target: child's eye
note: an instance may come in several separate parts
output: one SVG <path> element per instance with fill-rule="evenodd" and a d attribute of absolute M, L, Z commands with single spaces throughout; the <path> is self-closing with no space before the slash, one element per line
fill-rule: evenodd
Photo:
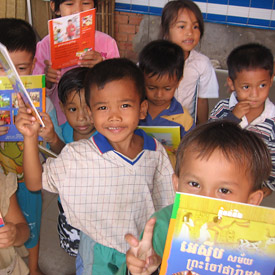
<path fill-rule="evenodd" d="M 219 191 L 220 193 L 225 194 L 229 194 L 232 192 L 226 188 L 220 188 Z"/>
<path fill-rule="evenodd" d="M 105 106 L 101 106 L 97 109 L 100 110 L 106 110 L 108 108 Z"/>
<path fill-rule="evenodd" d="M 69 108 L 69 112 L 75 112 L 76 110 L 76 108 L 72 107 L 73 108 Z"/>
<path fill-rule="evenodd" d="M 182 25 L 178 27 L 181 29 L 184 29 L 186 27 Z"/>
<path fill-rule="evenodd" d="M 165 87 L 166 92 L 167 91 L 170 91 L 171 89 L 171 87 Z"/>
<path fill-rule="evenodd" d="M 122 104 L 121 108 L 122 107 L 123 108 L 127 108 L 132 106 L 129 104 Z"/>
<path fill-rule="evenodd" d="M 82 5 L 91 5 L 92 3 L 92 1 L 87 1 L 82 3 L 84 4 Z"/>
<path fill-rule="evenodd" d="M 152 86 L 147 86 L 147 89 L 150 90 L 154 90 L 156 88 Z"/>
<path fill-rule="evenodd" d="M 246 90 L 250 87 L 247 85 L 246 85 L 242 86 L 243 91 L 244 90 Z"/>
<path fill-rule="evenodd" d="M 260 84 L 260 88 L 262 88 L 266 87 L 266 84 L 264 83 L 262 84 Z"/>
<path fill-rule="evenodd" d="M 200 188 L 200 187 L 199 183 L 195 182 L 191 182 L 193 181 L 189 182 L 188 181 L 188 185 L 192 186 L 190 187 Z"/>
<path fill-rule="evenodd" d="M 199 25 L 194 25 L 193 29 L 194 28 L 195 29 L 199 29 Z"/>

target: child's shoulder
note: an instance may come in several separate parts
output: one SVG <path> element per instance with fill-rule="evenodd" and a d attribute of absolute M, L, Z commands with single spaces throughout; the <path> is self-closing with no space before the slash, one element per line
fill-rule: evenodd
<path fill-rule="evenodd" d="M 195 50 L 192 50 L 190 53 L 189 57 L 187 58 L 191 61 L 197 61 L 205 63 L 211 63 L 209 58 L 205 55 Z"/>

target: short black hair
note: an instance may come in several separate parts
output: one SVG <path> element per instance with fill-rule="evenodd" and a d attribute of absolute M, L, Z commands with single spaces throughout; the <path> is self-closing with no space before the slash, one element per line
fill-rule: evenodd
<path fill-rule="evenodd" d="M 216 120 L 218 121 L 209 122 L 198 126 L 186 134 L 183 138 L 178 148 L 177 152 L 175 172 L 178 177 L 180 176 L 180 171 L 182 167 L 184 155 L 187 150 L 191 150 L 191 152 L 199 158 L 209 158 L 216 149 L 222 152 L 224 156 L 227 160 L 235 162 L 240 168 L 245 169 L 250 174 L 254 184 L 252 188 L 255 191 L 261 188 L 264 181 L 268 179 L 271 171 L 271 159 L 269 151 L 262 139 L 253 132 L 243 129 L 236 124 L 225 120 Z"/>
<path fill-rule="evenodd" d="M 67 102 L 68 96 L 73 92 L 80 93 L 81 89 L 84 89 L 84 84 L 85 78 L 89 69 L 90 68 L 84 67 L 77 67 L 66 72 L 61 78 L 58 85 L 58 95 L 59 99 L 62 104 L 66 104 Z"/>
<path fill-rule="evenodd" d="M 60 9 L 60 4 L 61 4 L 66 1 L 68 0 L 49 0 L 55 4 L 55 8 L 54 12 L 58 12 Z M 95 0 L 94 1 L 94 7 L 97 8 L 97 2 L 99 1 Z"/>
<path fill-rule="evenodd" d="M 266 47 L 260 44 L 256 43 L 248 43 L 250 44 L 245 44 L 238 47 L 234 49 L 229 55 L 227 59 L 227 64 L 229 76 L 233 82 L 236 78 L 237 74 L 243 70 L 248 70 L 263 69 L 269 71 L 270 76 L 274 75 L 273 74 L 274 66 L 274 61 L 272 52 Z"/>
<path fill-rule="evenodd" d="M 179 11 L 182 10 L 186 9 L 194 13 L 199 25 L 200 35 L 201 39 L 204 33 L 204 23 L 203 16 L 200 9 L 193 1 L 189 0 L 175 0 L 173 1 L 169 1 L 164 7 L 162 11 L 161 20 L 161 37 L 165 39 L 167 39 L 169 32 L 170 27 L 176 22 L 178 15 Z"/>
<path fill-rule="evenodd" d="M 139 67 L 143 72 L 150 77 L 156 76 L 161 77 L 168 74 L 170 78 L 176 76 L 179 82 L 183 75 L 184 55 L 181 47 L 169 41 L 165 40 L 155 40 L 146 45 L 142 50 L 139 55 L 138 59 Z"/>
<path fill-rule="evenodd" d="M 9 52 L 21 51 L 25 51 L 35 56 L 36 49 L 36 45 L 37 41 L 35 32 L 32 27 L 29 23 L 21 19 L 11 18 L 0 18 L 0 27 L 2 31 L 0 33 L 0 42 L 6 46 Z"/>
<path fill-rule="evenodd" d="M 86 77 L 85 91 L 86 103 L 90 108 L 90 90 L 94 85 L 99 89 L 103 89 L 105 85 L 113 81 L 124 79 L 129 79 L 133 81 L 137 89 L 140 98 L 140 102 L 145 101 L 145 86 L 144 77 L 142 72 L 137 65 L 128 59 L 124 58 L 115 58 L 111 59 L 105 60 L 97 64 L 92 68 L 89 71 Z"/>

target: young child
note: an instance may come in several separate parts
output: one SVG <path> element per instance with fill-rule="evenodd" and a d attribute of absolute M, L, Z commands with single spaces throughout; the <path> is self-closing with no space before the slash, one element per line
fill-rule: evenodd
<path fill-rule="evenodd" d="M 263 188 L 266 196 L 270 194 L 275 188 L 275 107 L 268 97 L 270 88 L 273 82 L 274 70 L 273 56 L 270 50 L 261 44 L 252 44 L 246 44 L 238 47 L 233 50 L 228 57 L 227 62 L 229 77 L 228 75 L 227 82 L 232 92 L 230 98 L 222 100 L 215 106 L 210 115 L 210 119 L 228 119 L 237 122 L 243 128 L 255 132 L 262 137 L 269 149 L 272 160 L 272 170 L 270 175 Z"/>
<path fill-rule="evenodd" d="M 29 270 L 25 263 L 21 257 L 27 256 L 27 252 L 25 247 L 21 247 L 19 250 L 17 249 L 25 243 L 28 240 L 30 233 L 29 227 L 21 211 L 16 198 L 17 183 L 16 174 L 10 173 L 7 176 L 0 172 L 0 218 L 2 214 L 4 222 L 4 226 L 0 227 L 0 274 L 25 275 L 29 274 Z"/>
<path fill-rule="evenodd" d="M 176 191 L 245 203 L 257 205 L 261 203 L 263 196 L 263 192 L 261 189 L 262 182 L 268 178 L 271 167 L 271 162 L 269 153 L 263 141 L 254 133 L 240 128 L 234 123 L 223 121 L 216 121 L 198 126 L 187 134 L 184 137 L 177 151 L 177 160 L 175 173 L 173 176 L 173 183 Z M 140 241 L 130 234 L 125 235 L 126 240 L 129 244 L 131 248 L 127 251 L 126 258 L 127 267 L 132 274 L 159 274 L 158 269 L 161 263 L 173 205 L 170 205 L 157 212 L 146 224 L 143 236 Z M 127 274 L 125 265 L 121 267 L 119 274 Z"/>
<path fill-rule="evenodd" d="M 18 189 L 16 193 L 18 202 L 29 225 L 31 230 L 30 238 L 25 244 L 29 252 L 29 263 L 30 274 L 41 274 L 38 264 L 39 248 L 39 240 L 42 204 L 41 193 L 39 192 L 29 192 L 26 187 L 24 181 L 23 169 L 22 165 L 23 159 L 23 142 L 5 142 L 1 144 L 0 151 L 0 160 L 2 171 L 6 174 L 13 172 L 17 174 L 18 182 Z M 31 75 L 35 63 L 36 37 L 35 32 L 29 24 L 23 20 L 11 18 L 0 18 L 0 28 L 6 31 L 0 32 L 0 42 L 6 46 L 12 60 L 19 75 Z M 52 120 L 54 126 L 57 126 L 56 114 L 53 105 L 47 97 L 46 99 L 46 109 Z M 0 75 L 5 76 L 6 75 L 2 67 L 0 65 Z M 7 130 L 0 132 L 0 134 L 5 134 L 9 127 L 3 127 Z M 55 128 L 57 133 L 60 134 L 57 127 Z"/>
<path fill-rule="evenodd" d="M 151 42 L 143 48 L 139 55 L 139 68 L 144 72 L 146 91 L 146 96 L 148 103 L 148 113 L 145 119 L 139 122 L 140 125 L 155 126 L 180 126 L 181 139 L 194 125 L 192 118 L 187 110 L 183 108 L 181 104 L 174 98 L 174 94 L 182 78 L 183 74 L 184 58 L 182 49 L 177 45 L 171 42 L 163 40 L 158 40 Z"/>
<path fill-rule="evenodd" d="M 24 136 L 24 171 L 28 188 L 33 191 L 43 188 L 51 192 L 59 193 L 64 210 L 69 223 L 82 231 L 95 241 L 93 252 L 93 263 L 92 270 L 93 274 L 114 274 L 125 260 L 125 253 L 127 249 L 123 236 L 128 232 L 140 233 L 150 215 L 157 209 L 160 209 L 173 201 L 174 195 L 171 179 L 173 171 L 165 150 L 161 144 L 153 138 L 148 136 L 141 130 L 136 130 L 139 120 L 145 117 L 147 111 L 145 99 L 145 88 L 143 74 L 134 63 L 126 59 L 110 59 L 96 64 L 88 73 L 86 79 L 86 100 L 90 117 L 98 133 L 88 140 L 80 140 L 66 145 L 57 159 L 48 158 L 42 169 L 38 158 L 37 139 L 39 128 L 38 124 L 19 98 L 19 114 L 16 120 L 16 126 Z M 86 261 L 85 254 L 80 255 Z"/>
<path fill-rule="evenodd" d="M 87 112 L 87 107 L 85 99 L 84 81 L 89 68 L 85 67 L 77 67 L 66 72 L 61 78 L 58 85 L 58 94 L 60 101 L 61 108 L 66 116 L 67 122 L 61 125 L 63 139 L 66 144 L 71 142 L 90 138 L 95 132 L 94 124 L 93 126 Z M 79 244 L 79 230 L 69 225 L 59 198 L 58 201 L 59 214 L 58 221 L 58 230 L 60 241 L 60 245 L 70 256 L 77 256 Z M 59 141 L 54 142 L 56 143 L 50 143 L 51 148 L 55 153 L 60 153 L 61 149 Z M 54 136 L 54 129 L 51 127 L 52 131 L 46 135 L 42 137 L 48 141 L 53 134 Z"/>
<path fill-rule="evenodd" d="M 50 49 L 49 34 L 41 41 L 37 45 L 36 57 L 37 61 L 34 70 L 34 74 L 46 74 L 47 94 L 51 99 L 56 109 L 59 125 L 60 125 L 66 122 L 66 118 L 59 105 L 58 92 L 57 85 L 61 77 L 64 73 L 73 67 L 64 68 L 60 70 L 56 70 L 51 67 L 50 56 Z M 108 35 L 97 30 L 95 33 L 95 50 L 88 51 L 79 59 L 79 66 L 91 67 L 105 59 L 119 57 L 119 52 L 115 40 Z M 97 0 L 89 0 L 85 1 L 79 0 L 51 0 L 50 3 L 51 8 L 57 17 L 70 15 L 97 7 Z"/>
<path fill-rule="evenodd" d="M 218 98 L 218 84 L 215 72 L 208 57 L 194 50 L 194 49 L 198 44 L 204 33 L 204 25 L 202 13 L 197 5 L 192 0 L 175 0 L 173 1 L 169 1 L 163 8 L 161 20 L 161 28 L 162 38 L 169 40 L 179 45 L 183 49 L 185 61 L 184 70 L 184 77 L 180 83 L 178 88 L 175 94 L 175 98 L 187 109 L 197 123 L 202 123 L 208 120 L 208 98 Z"/>

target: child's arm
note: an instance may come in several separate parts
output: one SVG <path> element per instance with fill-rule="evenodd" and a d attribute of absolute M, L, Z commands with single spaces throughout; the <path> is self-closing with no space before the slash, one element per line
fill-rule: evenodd
<path fill-rule="evenodd" d="M 91 68 L 102 61 L 103 61 L 103 59 L 100 53 L 96 51 L 93 50 L 85 52 L 79 59 L 78 65 L 82 67 L 87 67 Z"/>
<path fill-rule="evenodd" d="M 42 112 L 40 114 L 42 118 L 45 125 L 45 127 L 40 129 L 39 135 L 48 143 L 49 143 L 51 149 L 54 153 L 59 154 L 65 145 L 65 144 L 58 136 L 55 131 L 54 126 L 51 119 L 50 115 L 46 113 Z"/>
<path fill-rule="evenodd" d="M 36 191 L 41 190 L 42 186 L 42 168 L 39 157 L 38 142 L 38 133 L 40 130 L 40 126 L 35 117 L 31 115 L 31 110 L 25 107 L 24 103 L 19 94 L 18 97 L 19 109 L 15 124 L 17 128 L 24 138 L 23 166 L 24 176 L 25 181 L 27 188 L 31 191 Z"/>
<path fill-rule="evenodd" d="M 7 134 L 9 129 L 9 127 L 2 127 L 2 125 L 5 125 L 5 122 L 1 120 L 0 121 L 0 127 L 1 125 L 0 130 L 0 136 L 3 135 Z"/>
<path fill-rule="evenodd" d="M 152 241 L 153 239 L 154 227 L 156 222 L 156 218 L 152 218 L 146 223 L 142 239 L 140 241 L 132 235 L 130 234 L 125 235 L 125 240 L 129 243 L 130 247 L 126 254 L 126 261 L 127 267 L 131 274 L 138 274 L 147 275 L 151 274 L 157 270 L 161 263 L 162 258 L 155 252 Z"/>
<path fill-rule="evenodd" d="M 207 121 L 208 119 L 209 106 L 208 105 L 208 99 L 206 98 L 202 98 L 198 97 L 197 106 L 197 119 L 196 124 L 201 124 Z"/>
<path fill-rule="evenodd" d="M 16 194 L 13 194 L 10 199 L 10 203 L 9 207 L 8 212 L 5 217 L 5 224 L 4 226 L 0 228 L 0 248 L 6 248 L 12 246 L 20 246 L 24 244 L 27 240 L 29 238 L 30 232 L 29 227 L 20 209 L 16 199 Z"/>

